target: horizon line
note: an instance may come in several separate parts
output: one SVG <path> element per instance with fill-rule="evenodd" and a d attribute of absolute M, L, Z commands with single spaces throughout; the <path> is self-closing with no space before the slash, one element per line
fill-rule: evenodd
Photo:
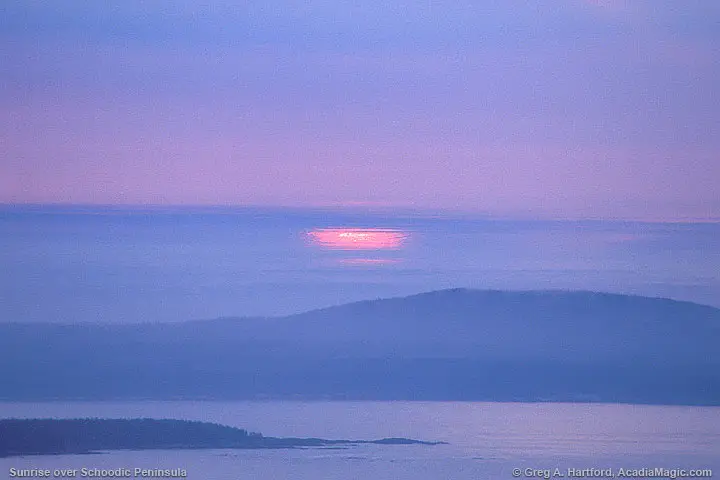
<path fill-rule="evenodd" d="M 685 217 L 649 218 L 626 216 L 611 217 L 603 216 L 585 216 L 531 215 L 525 212 L 499 214 L 481 210 L 458 209 L 438 207 L 422 207 L 411 205 L 395 205 L 367 202 L 357 202 L 299 205 L 275 204 L 170 204 L 135 203 L 88 203 L 54 202 L 39 203 L 33 202 L 0 202 L 0 209 L 56 210 L 65 209 L 69 211 L 59 213 L 79 214 L 83 211 L 73 211 L 73 209 L 94 209 L 96 214 L 100 211 L 128 213 L 173 213 L 177 212 L 200 213 L 227 213 L 244 210 L 268 210 L 356 212 L 367 214 L 410 214 L 414 216 L 436 218 L 445 215 L 452 217 L 468 217 L 493 221 L 564 222 L 576 223 L 589 222 L 659 224 L 696 224 L 715 225 L 720 224 L 720 217 L 716 218 Z"/>

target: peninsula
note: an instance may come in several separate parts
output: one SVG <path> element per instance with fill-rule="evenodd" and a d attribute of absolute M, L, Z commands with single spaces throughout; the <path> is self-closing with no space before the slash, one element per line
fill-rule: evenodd
<path fill-rule="evenodd" d="M 113 450 L 194 449 L 256 449 L 313 448 L 348 446 L 362 444 L 412 444 L 433 445 L 439 442 L 425 442 L 403 438 L 388 438 L 377 440 L 330 440 L 315 438 L 283 438 L 269 437 L 242 429 L 207 422 L 165 419 L 107 419 L 88 418 L 84 419 L 0 419 L 0 456 L 82 454 Z"/>

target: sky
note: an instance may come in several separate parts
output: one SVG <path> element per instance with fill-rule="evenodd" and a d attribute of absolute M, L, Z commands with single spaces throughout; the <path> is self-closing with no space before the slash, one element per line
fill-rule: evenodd
<path fill-rule="evenodd" d="M 624 219 L 656 221 L 720 221 L 720 2 L 646 0 L 500 1 L 277 1 L 180 0 L 173 2 L 54 0 L 4 0 L 0 6 L 0 203 L 50 203 L 156 205 L 363 206 L 470 212 L 502 217 Z"/>

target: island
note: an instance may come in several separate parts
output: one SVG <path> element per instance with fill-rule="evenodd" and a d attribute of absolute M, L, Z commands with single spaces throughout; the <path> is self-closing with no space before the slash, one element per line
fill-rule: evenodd
<path fill-rule="evenodd" d="M 267 449 L 335 447 L 364 444 L 401 445 L 436 445 L 443 442 L 427 442 L 403 438 L 387 438 L 376 440 L 329 440 L 317 438 L 285 438 L 269 437 L 243 429 L 207 422 L 170 419 L 111 419 L 83 418 L 79 419 L 0 419 L 0 457 L 35 455 L 86 454 L 114 450 L 188 449 Z"/>
<path fill-rule="evenodd" d="M 205 401 L 286 400 L 562 402 L 589 402 L 669 405 L 720 405 L 720 308 L 666 299 L 593 292 L 533 291 L 524 292 L 450 289 L 404 297 L 363 301 L 282 317 L 242 318 L 130 324 L 28 324 L 0 322 L 0 400 L 12 402 L 63 401 Z"/>

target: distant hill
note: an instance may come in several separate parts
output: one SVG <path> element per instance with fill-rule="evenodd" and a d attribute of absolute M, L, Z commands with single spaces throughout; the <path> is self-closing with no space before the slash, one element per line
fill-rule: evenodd
<path fill-rule="evenodd" d="M 9 400 L 67 399 L 194 398 L 321 398 L 529 401 L 593 401 L 639 403 L 720 405 L 720 309 L 664 299 L 586 292 L 513 292 L 454 289 L 398 298 L 359 302 L 285 317 L 224 319 L 167 324 L 109 325 L 0 324 L 0 397 Z"/>
<path fill-rule="evenodd" d="M 309 447 L 322 447 L 371 443 L 378 444 L 416 444 L 433 445 L 437 443 L 398 438 L 389 438 L 378 440 L 329 440 L 314 438 L 286 438 L 266 437 L 258 433 L 250 433 L 245 430 L 222 425 L 204 422 L 167 419 L 92 419 L 0 419 L 0 457 L 24 455 L 81 454 L 111 450 L 186 449 L 267 449 Z"/>

